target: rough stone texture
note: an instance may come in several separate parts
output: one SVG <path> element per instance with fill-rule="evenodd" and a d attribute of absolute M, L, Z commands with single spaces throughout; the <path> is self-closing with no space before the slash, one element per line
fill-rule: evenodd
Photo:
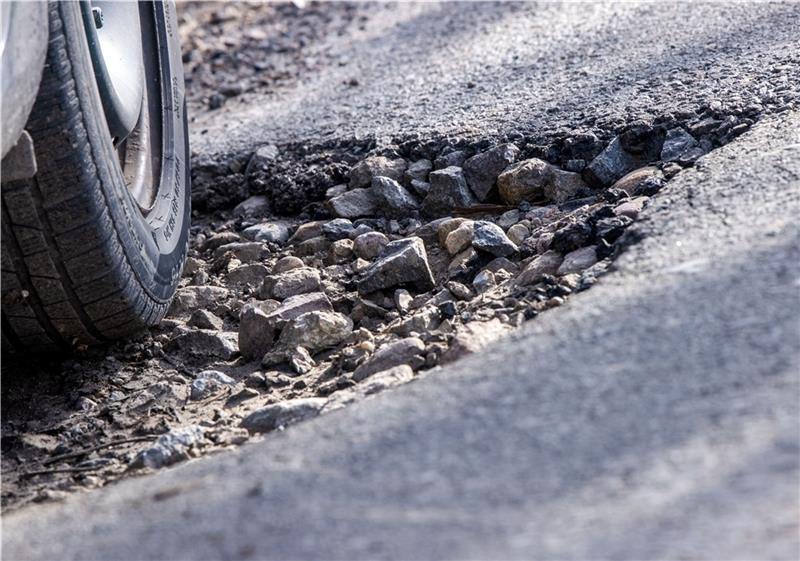
<path fill-rule="evenodd" d="M 267 277 L 264 281 L 259 294 L 263 298 L 273 298 L 281 300 L 301 294 L 317 291 L 320 287 L 320 275 L 317 269 L 309 267 L 301 267 Z"/>
<path fill-rule="evenodd" d="M 547 251 L 547 252 L 534 258 L 523 270 L 517 278 L 516 283 L 521 286 L 535 283 L 541 281 L 544 275 L 554 275 L 563 261 L 563 257 L 560 253 L 553 251 Z"/>
<path fill-rule="evenodd" d="M 676 162 L 685 165 L 691 163 L 704 154 L 704 151 L 695 138 L 682 128 L 678 127 L 667 131 L 661 153 L 661 160 L 668 162 Z"/>
<path fill-rule="evenodd" d="M 621 178 L 612 185 L 611 189 L 618 189 L 624 191 L 631 196 L 637 194 L 643 185 L 651 181 L 663 178 L 662 174 L 656 166 L 647 166 L 633 171 L 627 174 Z"/>
<path fill-rule="evenodd" d="M 295 256 L 285 256 L 278 260 L 273 267 L 271 273 L 274 274 L 278 274 L 286 272 L 295 269 L 300 268 L 304 266 L 304 262 L 299 258 Z"/>
<path fill-rule="evenodd" d="M 565 255 L 562 263 L 557 270 L 557 275 L 564 275 L 581 272 L 595 264 L 597 260 L 596 248 L 592 247 L 586 247 L 571 252 Z"/>
<path fill-rule="evenodd" d="M 356 218 L 374 215 L 378 208 L 376 197 L 371 189 L 359 188 L 347 192 L 333 198 L 328 203 L 334 215 L 344 218 Z"/>
<path fill-rule="evenodd" d="M 615 137 L 609 144 L 589 165 L 586 170 L 585 177 L 595 186 L 609 186 L 619 179 L 627 173 L 639 167 L 641 163 L 639 159 L 624 150 L 619 137 Z"/>
<path fill-rule="evenodd" d="M 234 286 L 242 286 L 257 287 L 262 283 L 265 277 L 269 275 L 269 271 L 266 266 L 259 263 L 252 263 L 239 266 L 228 273 L 227 278 L 228 283 Z"/>
<path fill-rule="evenodd" d="M 185 316 L 197 309 L 212 308 L 228 299 L 230 292 L 227 288 L 222 287 L 204 286 L 191 286 L 179 289 L 174 297 L 167 315 L 174 317 L 178 317 Z"/>
<path fill-rule="evenodd" d="M 348 219 L 342 218 L 338 218 L 325 223 L 322 227 L 322 231 L 326 237 L 332 240 L 339 240 L 348 238 L 354 229 L 353 223 Z"/>
<path fill-rule="evenodd" d="M 497 285 L 497 282 L 492 271 L 486 270 L 482 270 L 477 274 L 473 280 L 472 285 L 476 292 L 480 294 Z"/>
<path fill-rule="evenodd" d="M 429 173 L 429 179 L 431 186 L 428 194 L 422 204 L 422 212 L 428 216 L 441 216 L 449 214 L 456 207 L 469 207 L 476 202 L 474 197 L 466 182 L 462 168 L 453 166 Z"/>
<path fill-rule="evenodd" d="M 517 246 L 508 238 L 501 228 L 492 222 L 484 221 L 476 221 L 474 224 L 474 230 L 472 242 L 472 246 L 478 250 L 487 252 L 499 257 L 504 257 L 510 255 L 518 250 Z"/>
<path fill-rule="evenodd" d="M 469 220 L 460 223 L 458 227 L 450 232 L 445 239 L 444 246 L 450 255 L 455 255 L 468 247 L 472 243 L 474 232 L 475 223 Z"/>
<path fill-rule="evenodd" d="M 175 558 L 219 552 L 235 557 L 244 543 L 260 555 L 356 558 L 364 555 L 413 558 L 434 550 L 499 558 L 560 556 L 566 558 L 795 557 L 796 519 L 796 446 L 796 399 L 793 354 L 797 314 L 793 308 L 796 249 L 791 227 L 797 210 L 792 188 L 796 181 L 796 119 L 789 134 L 770 144 L 749 142 L 705 159 L 702 169 L 683 171 L 635 229 L 645 228 L 646 238 L 623 253 L 611 277 L 567 307 L 529 321 L 522 336 L 394 394 L 262 443 L 156 476 L 73 496 L 64 504 L 37 505 L 4 518 L 4 553 L 11 558 Z M 737 110 L 754 97 L 766 105 L 795 105 L 796 7 L 790 4 L 713 6 L 609 4 L 588 6 L 496 4 L 466 10 L 459 4 L 379 11 L 389 17 L 385 41 L 355 41 L 348 65 L 314 77 L 318 87 L 246 100 L 247 122 L 239 126 L 237 113 L 222 115 L 227 133 L 201 135 L 203 115 L 196 114 L 194 149 L 228 150 L 239 138 L 297 140 L 315 157 L 317 138 L 325 147 L 361 141 L 358 132 L 398 142 L 408 135 L 505 134 L 548 139 L 557 128 L 610 130 L 636 117 Z M 383 512 L 417 512 L 420 474 L 426 474 L 425 512 L 476 512 L 455 525 L 349 516 L 379 494 Z M 667 480 L 678 483 L 680 510 L 672 500 L 650 504 L 632 521 L 616 515 Z M 249 521 L 274 520 L 274 497 L 285 498 L 280 516 L 292 522 L 272 533 Z M 173 523 L 188 505 L 194 518 L 184 534 Z M 356 67 L 366 72 L 355 89 L 341 82 Z M 401 101 L 425 97 L 426 112 Z M 496 537 L 502 528 L 538 530 Z M 404 69 L 417 69 L 426 60 L 424 81 Z M 563 73 L 565 61 L 590 72 Z M 664 40 L 678 45 L 664 56 Z M 753 525 L 753 512 L 768 514 Z M 121 518 L 109 528 L 108 513 Z M 542 546 L 541 535 L 556 537 Z"/>
<path fill-rule="evenodd" d="M 329 222 L 323 221 L 312 221 L 299 225 L 288 242 L 291 244 L 295 244 L 324 235 L 323 227 Z"/>
<path fill-rule="evenodd" d="M 404 175 L 407 183 L 410 184 L 414 181 L 426 183 L 429 172 L 433 169 L 433 165 L 431 161 L 427 159 L 420 159 L 410 164 L 406 170 Z"/>
<path fill-rule="evenodd" d="M 510 332 L 512 328 L 495 318 L 485 322 L 471 322 L 458 329 L 454 338 L 447 352 L 442 355 L 442 363 L 452 362 L 460 358 L 469 354 L 475 353 L 485 348 L 504 335 Z"/>
<path fill-rule="evenodd" d="M 271 310 L 267 309 L 260 303 L 249 303 L 242 307 L 239 318 L 238 343 L 240 353 L 245 359 L 250 360 L 260 359 L 271 347 L 275 338 L 276 324 L 274 315 L 270 315 Z"/>
<path fill-rule="evenodd" d="M 409 363 L 415 357 L 424 354 L 425 346 L 422 340 L 416 337 L 408 337 L 380 347 L 371 358 L 357 368 L 353 375 L 353 380 L 360 381 L 376 373 L 398 366 Z"/>
<path fill-rule="evenodd" d="M 543 191 L 545 198 L 556 203 L 562 203 L 577 196 L 581 192 L 586 190 L 587 186 L 579 174 L 557 169 L 553 169 L 553 173 L 549 182 L 545 184 Z"/>
<path fill-rule="evenodd" d="M 284 347 L 291 347 L 302 346 L 312 353 L 316 352 L 325 348 L 335 346 L 347 339 L 353 328 L 353 323 L 350 318 L 342 314 L 334 312 L 313 311 L 301 315 L 288 323 L 281 333 L 278 343 Z"/>
<path fill-rule="evenodd" d="M 322 255 L 326 253 L 330 249 L 332 242 L 325 236 L 319 236 L 304 241 L 294 246 L 294 251 L 295 255 L 303 257 L 303 256 Z"/>
<path fill-rule="evenodd" d="M 510 240 L 514 243 L 519 246 L 530 234 L 529 229 L 525 225 L 521 224 L 515 224 L 509 228 L 507 234 Z"/>
<path fill-rule="evenodd" d="M 332 305 L 327 295 L 321 292 L 314 292 L 290 297 L 286 299 L 276 307 L 268 312 L 269 317 L 276 322 L 275 325 L 281 327 L 284 323 L 293 319 L 302 314 L 313 311 L 332 311 Z"/>
<path fill-rule="evenodd" d="M 178 348 L 183 352 L 195 356 L 210 356 L 228 360 L 232 358 L 238 353 L 237 336 L 236 332 L 220 332 L 215 330 L 179 328 L 176 332 L 177 334 L 169 343 L 171 347 Z"/>
<path fill-rule="evenodd" d="M 270 211 L 270 203 L 268 197 L 261 195 L 255 195 L 248 198 L 235 206 L 232 212 L 234 216 L 246 218 L 256 218 L 267 215 Z"/>
<path fill-rule="evenodd" d="M 618 216 L 624 216 L 635 220 L 650 199 L 647 197 L 638 197 L 622 203 L 613 209 L 614 214 Z"/>
<path fill-rule="evenodd" d="M 193 312 L 187 324 L 189 326 L 204 329 L 221 330 L 224 324 L 223 320 L 208 310 L 198 309 Z"/>
<path fill-rule="evenodd" d="M 451 150 L 439 155 L 434 162 L 434 169 L 439 170 L 453 166 L 462 167 L 466 159 L 466 153 L 462 150 Z"/>
<path fill-rule="evenodd" d="M 500 197 L 506 204 L 517 205 L 523 201 L 538 200 L 544 198 L 544 188 L 551 180 L 553 172 L 552 166 L 546 162 L 537 158 L 531 158 L 509 166 L 497 177 L 497 184 Z"/>
<path fill-rule="evenodd" d="M 300 398 L 269 405 L 253 412 L 242 420 L 241 426 L 254 433 L 268 432 L 281 427 L 285 427 L 298 422 L 318 415 L 327 400 L 323 398 Z"/>
<path fill-rule="evenodd" d="M 424 199 L 430 191 L 430 183 L 426 181 L 421 181 L 416 179 L 412 179 L 409 184 L 413 192 L 420 197 Z"/>
<path fill-rule="evenodd" d="M 498 226 L 499 226 L 505 230 L 507 230 L 512 226 L 520 221 L 521 216 L 521 212 L 517 209 L 513 209 L 503 213 L 498 219 L 497 222 Z"/>
<path fill-rule="evenodd" d="M 474 272 L 478 265 L 480 260 L 478 255 L 474 248 L 471 246 L 460 253 L 453 257 L 449 264 L 447 269 L 450 277 L 469 276 L 470 272 Z"/>
<path fill-rule="evenodd" d="M 354 239 L 353 252 L 359 257 L 369 261 L 377 257 L 389 242 L 389 240 L 386 235 L 380 232 L 367 232 L 358 236 Z"/>
<path fill-rule="evenodd" d="M 430 223 L 436 226 L 435 230 L 439 244 L 443 247 L 445 247 L 447 237 L 452 231 L 456 229 L 462 224 L 468 220 L 464 218 L 445 218 L 435 222 L 439 223 Z"/>
<path fill-rule="evenodd" d="M 262 242 L 235 242 L 233 243 L 225 244 L 218 247 L 214 250 L 214 258 L 217 259 L 227 254 L 232 258 L 237 259 L 243 263 L 257 262 L 262 260 L 269 255 L 269 250 Z"/>
<path fill-rule="evenodd" d="M 204 439 L 204 429 L 199 426 L 193 425 L 173 430 L 160 436 L 153 445 L 138 453 L 131 463 L 130 468 L 143 468 L 157 469 L 187 459 L 189 452 Z"/>
<path fill-rule="evenodd" d="M 332 243 L 329 252 L 326 262 L 333 264 L 339 264 L 348 262 L 352 260 L 354 255 L 353 249 L 354 245 L 353 240 L 347 239 L 341 239 Z"/>
<path fill-rule="evenodd" d="M 500 173 L 516 160 L 520 150 L 514 143 L 509 143 L 498 146 L 474 156 L 465 161 L 463 168 L 466 182 L 479 202 L 485 201 L 491 192 Z"/>
<path fill-rule="evenodd" d="M 374 177 L 381 176 L 389 178 L 399 182 L 403 181 L 403 175 L 407 167 L 407 162 L 402 159 L 391 159 L 381 156 L 375 156 L 364 159 L 353 167 L 350 172 L 350 188 L 359 188 L 368 187 L 371 183 Z"/>
<path fill-rule="evenodd" d="M 401 218 L 406 217 L 412 211 L 418 209 L 419 204 L 413 195 L 395 180 L 385 177 L 377 176 L 372 179 L 372 188 L 379 207 L 387 216 Z"/>
<path fill-rule="evenodd" d="M 202 245 L 202 250 L 213 250 L 223 245 L 241 241 L 241 236 L 235 232 L 225 231 L 227 232 L 218 232 L 209 237 Z"/>
<path fill-rule="evenodd" d="M 190 399 L 195 400 L 202 400 L 212 395 L 217 392 L 224 386 L 229 386 L 235 384 L 235 380 L 229 376 L 219 371 L 213 370 L 206 370 L 199 373 L 191 385 Z"/>
<path fill-rule="evenodd" d="M 587 245 L 592 241 L 594 233 L 592 227 L 589 223 L 579 220 L 575 220 L 556 230 L 549 245 L 551 249 L 564 254 Z"/>
<path fill-rule="evenodd" d="M 434 279 L 428 263 L 425 247 L 421 239 L 416 237 L 412 237 L 388 243 L 379 257 L 367 270 L 358 284 L 358 292 L 365 294 L 387 288 L 391 288 L 399 285 L 412 284 L 424 291 L 434 287 Z"/>
<path fill-rule="evenodd" d="M 285 243 L 289 238 L 290 234 L 288 225 L 283 222 L 266 222 L 268 223 L 257 224 L 244 229 L 241 234 L 247 239 L 259 242 L 269 242 L 281 244 Z"/>

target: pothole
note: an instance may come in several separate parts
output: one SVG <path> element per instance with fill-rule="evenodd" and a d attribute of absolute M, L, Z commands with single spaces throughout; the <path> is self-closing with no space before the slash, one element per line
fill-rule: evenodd
<path fill-rule="evenodd" d="M 596 283 L 620 251 L 637 239 L 635 223 L 641 212 L 675 174 L 748 129 L 758 116 L 756 107 L 726 114 L 711 106 L 699 112 L 668 116 L 651 123 L 634 123 L 618 131 L 572 133 L 541 140 L 512 135 L 496 140 L 410 139 L 379 147 L 373 139 L 318 146 L 264 146 L 257 152 L 195 161 L 195 222 L 185 275 L 167 320 L 135 340 L 48 363 L 5 361 L 3 375 L 3 508 L 11 509 L 32 501 L 55 500 L 75 491 L 101 486 L 132 474 L 145 473 L 199 455 L 240 444 L 398 386 L 487 347 L 506 334 Z"/>

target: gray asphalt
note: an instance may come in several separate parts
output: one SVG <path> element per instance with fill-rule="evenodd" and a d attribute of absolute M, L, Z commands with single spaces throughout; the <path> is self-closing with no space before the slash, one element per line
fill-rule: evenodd
<path fill-rule="evenodd" d="M 637 227 L 645 238 L 622 255 L 611 274 L 563 307 L 546 313 L 488 351 L 432 373 L 404 387 L 268 437 L 262 442 L 50 504 L 32 506 L 3 517 L 3 559 L 471 559 L 486 558 L 641 559 L 646 558 L 797 559 L 800 552 L 800 230 L 800 113 L 789 111 L 766 118 L 737 140 L 703 158 L 696 168 L 682 173 L 655 198 Z M 727 103 L 780 88 L 781 79 L 797 65 L 798 5 L 476 5 L 445 4 L 401 7 L 379 17 L 406 19 L 398 27 L 377 21 L 356 44 L 331 46 L 350 54 L 349 62 L 282 94 L 198 117 L 193 142 L 197 151 L 238 150 L 260 143 L 357 134 L 494 134 L 520 126 L 543 130 L 580 125 L 593 115 L 606 120 L 652 115 L 718 100 Z M 341 83 L 355 72 L 361 85 L 355 90 Z M 460 88 L 471 78 L 475 88 Z"/>
<path fill-rule="evenodd" d="M 339 64 L 299 79 L 296 87 L 268 95 L 248 95 L 229 101 L 222 110 L 197 114 L 192 136 L 192 149 L 201 154 L 245 152 L 260 144 L 302 142 L 312 146 L 325 141 L 372 136 L 387 144 L 394 137 L 460 136 L 466 138 L 487 138 L 515 130 L 539 136 L 565 129 L 614 128 L 636 119 L 648 119 L 674 111 L 691 111 L 714 102 L 745 106 L 790 93 L 798 97 L 797 73 L 800 62 L 796 41 L 800 34 L 800 7 L 798 3 L 695 2 L 619 3 L 490 2 L 472 3 L 451 2 L 376 6 L 363 32 L 333 39 L 325 48 Z"/>
<path fill-rule="evenodd" d="M 414 383 L 277 434 L 242 449 L 71 498 L 61 504 L 35 506 L 7 516 L 3 522 L 4 559 L 466 559 L 489 558 L 642 559 L 647 558 L 796 559 L 798 554 L 800 421 L 798 406 L 800 319 L 800 113 L 768 118 L 738 140 L 704 158 L 696 169 L 683 172 L 658 195 L 639 227 L 646 238 L 619 258 L 615 271 L 564 307 L 545 314 L 490 350 L 435 372 Z"/>

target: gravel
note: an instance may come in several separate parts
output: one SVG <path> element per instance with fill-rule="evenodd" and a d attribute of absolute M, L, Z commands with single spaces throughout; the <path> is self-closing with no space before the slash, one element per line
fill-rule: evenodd
<path fill-rule="evenodd" d="M 667 102 L 663 108 L 625 89 L 626 73 L 616 94 L 630 102 L 632 115 L 601 110 L 573 85 L 557 102 L 525 103 L 553 85 L 525 89 L 503 113 L 514 116 L 522 106 L 535 117 L 515 121 L 514 130 L 482 129 L 483 119 L 452 119 L 453 135 L 403 130 L 386 136 L 376 133 L 395 122 L 372 123 L 366 136 L 341 119 L 341 131 L 325 135 L 326 113 L 304 138 L 305 117 L 292 121 L 292 132 L 280 136 L 286 114 L 275 114 L 275 122 L 202 134 L 208 116 L 196 112 L 193 167 L 194 224 L 190 240 L 190 257 L 167 319 L 135 340 L 50 365 L 55 390 L 47 401 L 18 400 L 48 411 L 42 418 L 63 419 L 57 427 L 21 414 L 3 414 L 10 474 L 52 452 L 22 443 L 37 435 L 49 435 L 62 453 L 114 437 L 160 434 L 201 422 L 208 436 L 198 452 L 245 442 L 249 436 L 238 424 L 255 410 L 307 398 L 351 403 L 370 393 L 362 386 L 388 368 L 401 369 L 375 388 L 405 382 L 470 349 L 494 333 L 506 333 L 593 285 L 619 253 L 638 241 L 638 215 L 669 181 L 698 158 L 747 130 L 764 112 L 777 110 L 778 97 L 793 100 L 793 84 L 787 81 L 783 93 L 773 93 L 786 71 L 778 69 L 761 81 L 767 92 L 752 95 L 775 98 L 751 110 L 734 100 L 719 104 L 693 99 L 684 108 Z M 219 120 L 253 92 L 265 92 L 256 72 L 242 61 L 257 62 L 276 46 L 235 33 L 211 35 L 206 29 L 230 29 L 243 9 L 261 17 L 277 13 L 288 31 L 275 42 L 295 41 L 286 52 L 294 80 L 302 74 L 297 65 L 312 50 L 325 65 L 333 61 L 304 27 L 319 10 L 263 5 L 227 8 L 201 5 L 191 9 L 221 15 L 194 30 L 210 44 L 195 47 L 219 58 L 188 60 L 191 100 L 205 105 L 213 94 L 222 96 Z M 66 475 L 4 483 L 4 505 L 19 505 L 52 492 L 96 486 L 124 476 L 124 468 L 145 445 L 134 443 L 113 454 L 94 482 Z M 445 3 L 440 13 L 460 26 L 482 14 L 487 16 L 514 9 L 525 22 L 533 8 L 480 5 L 470 14 Z M 504 97 L 483 89 L 489 84 L 471 77 L 459 106 L 487 109 L 482 96 L 502 106 Z M 367 83 L 345 85 L 348 99 L 374 104 L 351 113 L 363 116 L 378 107 Z M 366 9 L 336 5 L 326 8 L 347 27 Z M 508 83 L 533 71 L 505 60 L 498 66 Z M 209 369 L 225 374 L 234 383 L 221 384 L 198 375 Z M 395 90 L 381 92 L 387 100 L 414 85 L 408 79 Z M 385 6 L 385 14 L 430 7 Z M 544 120 L 534 116 L 550 107 L 563 111 Z M 558 58 L 550 54 L 534 66 L 547 68 Z M 222 37 L 237 37 L 234 48 L 221 48 Z M 591 85 L 593 78 L 575 75 L 569 81 Z M 633 41 L 625 47 L 637 53 L 647 44 Z M 348 62 L 336 60 L 333 65 L 349 73 Z M 262 99 L 259 115 L 276 102 Z M 435 111 L 430 117 L 440 124 L 448 119 Z M 247 79 L 231 80 L 234 67 Z M 538 11 L 550 15 L 555 8 L 545 4 Z M 437 99 L 456 91 L 450 83 Z M 435 68 L 426 68 L 426 76 L 436 81 Z M 247 143 L 235 137 L 249 129 Z M 337 100 L 340 86 L 328 89 Z M 275 68 L 259 72 L 276 77 Z"/>

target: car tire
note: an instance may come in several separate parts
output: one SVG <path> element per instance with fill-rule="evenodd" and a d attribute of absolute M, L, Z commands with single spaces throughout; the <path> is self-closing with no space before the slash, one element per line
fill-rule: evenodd
<path fill-rule="evenodd" d="M 154 85 L 143 102 L 137 137 L 115 145 L 104 110 L 88 42 L 83 4 L 57 1 L 49 4 L 49 43 L 43 78 L 26 128 L 32 139 L 37 171 L 33 177 L 2 183 L 2 343 L 20 349 L 71 349 L 127 336 L 161 320 L 176 289 L 187 252 L 190 208 L 189 147 L 181 61 L 174 4 L 170 2 L 139 3 L 143 26 L 156 38 L 154 43 L 143 42 L 157 62 L 146 77 Z M 148 198 L 145 202 L 129 188 L 131 174 L 145 168 L 149 170 Z M 143 149 L 152 160 L 142 159 Z M 141 130 L 149 130 L 146 142 Z"/>

